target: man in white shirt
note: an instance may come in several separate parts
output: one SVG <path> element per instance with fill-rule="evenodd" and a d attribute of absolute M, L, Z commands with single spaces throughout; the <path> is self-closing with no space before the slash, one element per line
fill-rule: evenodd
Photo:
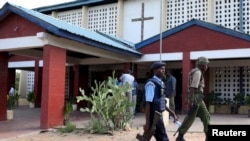
<path fill-rule="evenodd" d="M 132 72 L 131 70 L 127 70 L 126 72 L 122 74 L 120 78 L 119 78 L 121 82 L 121 85 L 123 85 L 127 83 L 131 85 L 133 88 L 133 83 L 135 79 L 133 75 L 132 76 Z M 131 90 L 126 93 L 126 94 L 130 103 L 132 103 L 132 90 Z M 131 115 L 131 117 L 134 113 L 133 106 L 131 106 L 128 110 Z"/>
<path fill-rule="evenodd" d="M 9 94 L 10 96 L 14 96 L 15 88 L 14 90 L 14 85 L 12 83 L 10 90 L 9 89 Z"/>

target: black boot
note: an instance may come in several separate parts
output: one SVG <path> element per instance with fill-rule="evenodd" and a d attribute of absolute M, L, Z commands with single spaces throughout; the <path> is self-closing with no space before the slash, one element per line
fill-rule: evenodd
<path fill-rule="evenodd" d="M 177 136 L 176 141 L 185 141 L 184 136 L 183 138 L 183 134 L 178 134 L 178 138 Z"/>
<path fill-rule="evenodd" d="M 206 132 L 205 135 L 205 141 L 208 141 L 208 136 Z"/>

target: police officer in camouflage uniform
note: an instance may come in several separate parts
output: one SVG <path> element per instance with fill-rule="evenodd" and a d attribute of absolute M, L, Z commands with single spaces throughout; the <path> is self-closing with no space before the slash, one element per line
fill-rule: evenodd
<path fill-rule="evenodd" d="M 190 73 L 189 74 L 189 85 L 188 104 L 190 109 L 196 103 L 198 99 L 198 98 L 202 93 L 203 95 L 203 90 L 205 86 L 203 74 L 207 70 L 209 61 L 206 57 L 199 57 L 196 62 L 196 68 L 192 69 Z M 194 114 L 189 115 L 189 118 L 187 118 L 186 122 L 182 124 L 182 125 L 179 129 L 179 133 L 177 139 L 176 137 L 176 141 L 185 141 L 184 137 L 183 137 L 185 133 L 186 133 L 193 123 L 196 117 L 198 117 L 200 118 L 202 122 L 204 127 L 204 131 L 206 136 L 206 141 L 207 141 L 207 138 L 208 126 L 210 123 L 210 115 L 203 100 L 198 104 L 198 106 L 197 110 L 192 112 Z"/>

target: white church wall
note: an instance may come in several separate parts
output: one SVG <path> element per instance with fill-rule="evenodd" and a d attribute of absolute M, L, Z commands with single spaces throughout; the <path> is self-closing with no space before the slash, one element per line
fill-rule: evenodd
<path fill-rule="evenodd" d="M 155 1 L 149 0 L 129 0 L 124 2 L 124 17 L 123 38 L 134 43 L 137 43 L 141 41 L 141 26 L 142 22 L 140 21 L 132 21 L 132 19 L 142 18 L 142 3 L 144 3 L 144 16 L 145 18 L 149 17 L 153 17 L 153 19 L 147 20 L 144 21 L 143 40 L 151 37 L 157 34 L 159 34 L 160 30 L 159 28 L 160 26 L 160 19 L 161 5 L 160 7 L 161 1 L 159 0 L 153 0 Z"/>

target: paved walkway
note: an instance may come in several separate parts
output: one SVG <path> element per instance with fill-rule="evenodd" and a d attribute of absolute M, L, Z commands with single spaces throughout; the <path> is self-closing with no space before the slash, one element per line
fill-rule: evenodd
<path fill-rule="evenodd" d="M 28 106 L 19 106 L 18 108 L 14 110 L 14 119 L 9 121 L 0 121 L 0 141 L 5 141 L 12 138 L 19 136 L 25 136 L 35 134 L 37 134 L 41 131 L 40 126 L 40 108 L 36 108 L 32 109 L 28 108 Z M 244 125 L 246 124 L 250 125 L 250 118 L 246 115 L 242 115 L 220 114 L 214 114 L 212 115 L 211 116 L 211 124 L 227 124 L 232 125 L 236 124 L 236 125 L 240 124 Z M 83 113 L 79 111 L 76 111 L 72 113 L 71 118 L 72 121 L 77 124 L 77 127 L 81 128 L 83 125 L 83 123 L 87 123 L 89 117 L 88 113 Z M 138 113 L 135 117 L 133 121 L 133 127 L 136 128 L 141 128 L 142 130 L 142 127 L 145 121 L 145 118 L 143 113 Z M 199 118 L 197 118 L 194 123 L 189 130 L 189 132 L 198 133 L 202 133 L 203 129 L 202 123 L 201 123 Z M 171 121 L 167 127 L 167 131 L 173 133 L 177 130 L 177 128 Z M 184 117 L 184 115 L 179 115 L 180 121 L 182 121 Z"/>

